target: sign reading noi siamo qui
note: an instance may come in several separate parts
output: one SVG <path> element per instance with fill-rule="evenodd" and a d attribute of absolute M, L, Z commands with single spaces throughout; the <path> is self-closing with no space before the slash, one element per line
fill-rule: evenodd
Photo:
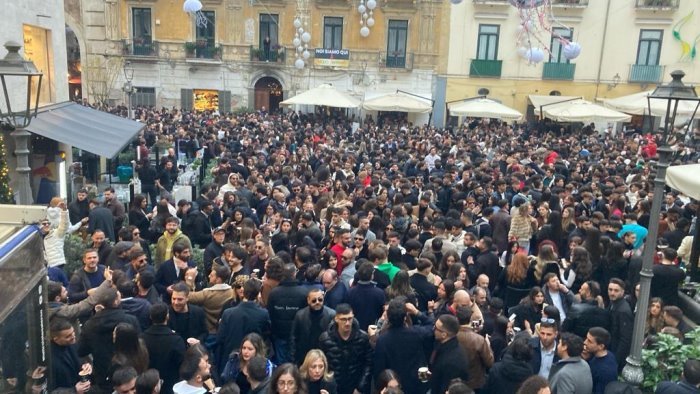
<path fill-rule="evenodd" d="M 349 50 L 345 49 L 335 49 L 315 48 L 314 66 L 320 66 L 341 67 L 345 68 L 349 67 Z"/>

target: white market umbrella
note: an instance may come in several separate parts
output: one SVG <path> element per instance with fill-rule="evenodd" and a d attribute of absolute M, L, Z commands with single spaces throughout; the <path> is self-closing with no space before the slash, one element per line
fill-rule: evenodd
<path fill-rule="evenodd" d="M 649 110 L 647 98 L 654 91 L 646 91 L 620 97 L 602 100 L 605 106 L 612 109 L 630 114 L 639 115 L 643 115 L 648 114 Z M 661 99 L 651 99 L 651 115 L 656 116 L 665 116 L 666 114 L 668 101 Z M 692 116 L 696 106 L 697 102 L 680 101 L 677 114 L 685 116 Z"/>
<path fill-rule="evenodd" d="M 514 121 L 522 118 L 523 116 L 520 112 L 494 100 L 483 97 L 447 104 L 451 116 L 462 116 L 487 118 L 502 119 L 508 121 Z"/>
<path fill-rule="evenodd" d="M 391 111 L 413 113 L 430 113 L 433 109 L 431 104 L 431 100 L 416 97 L 399 92 L 397 92 L 365 100 L 361 107 L 366 110 L 379 111 Z"/>
<path fill-rule="evenodd" d="M 700 164 L 689 164 L 687 165 L 670 166 L 667 170 L 666 175 L 666 184 L 670 187 L 683 193 L 695 199 L 700 199 L 700 177 L 697 175 L 700 174 Z"/>
<path fill-rule="evenodd" d="M 342 108 L 356 108 L 360 106 L 360 101 L 352 97 L 348 94 L 338 90 L 330 84 L 323 84 L 321 85 L 299 94 L 286 100 L 281 102 L 282 105 L 307 105 L 324 106 Z"/>
<path fill-rule="evenodd" d="M 562 122 L 579 122 L 586 123 L 599 121 L 616 122 L 630 121 L 632 116 L 582 99 L 577 99 L 560 103 L 548 105 L 541 107 L 544 116 L 555 121 Z M 535 114 L 540 116 L 540 108 L 535 107 Z"/>

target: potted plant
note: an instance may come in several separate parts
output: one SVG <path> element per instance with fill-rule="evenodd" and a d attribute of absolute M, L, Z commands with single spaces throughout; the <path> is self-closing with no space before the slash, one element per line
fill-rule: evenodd
<path fill-rule="evenodd" d="M 196 48 L 196 44 L 192 42 L 186 42 L 184 45 L 187 55 L 191 55 L 194 54 Z"/>
<path fill-rule="evenodd" d="M 223 48 L 221 46 L 217 46 L 212 49 L 212 53 L 213 57 L 220 60 L 222 57 Z"/>
<path fill-rule="evenodd" d="M 646 348 L 642 350 L 642 368 L 644 375 L 644 380 L 642 384 L 642 389 L 649 392 L 653 392 L 659 382 L 666 380 L 675 381 L 679 379 L 682 372 L 685 361 L 690 358 L 700 358 L 700 328 L 696 328 L 685 335 L 685 344 L 677 338 L 668 334 L 660 334 L 655 337 Z"/>
<path fill-rule="evenodd" d="M 205 39 L 197 39 L 196 44 L 197 47 L 200 48 L 205 48 L 207 45 L 207 40 Z"/>

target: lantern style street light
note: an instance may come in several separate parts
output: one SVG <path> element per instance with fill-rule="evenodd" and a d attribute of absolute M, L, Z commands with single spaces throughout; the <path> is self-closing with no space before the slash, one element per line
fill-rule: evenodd
<path fill-rule="evenodd" d="M 127 94 L 128 118 L 133 120 L 132 107 L 132 96 L 135 90 L 132 84 L 133 77 L 134 73 L 134 69 L 130 61 L 126 61 L 124 65 L 123 69 L 125 80 L 126 81 L 123 87 L 123 91 Z"/>
<path fill-rule="evenodd" d="M 32 62 L 24 59 L 19 53 L 21 45 L 13 41 L 8 41 L 4 45 L 8 53 L 0 62 L 0 78 L 4 98 L 4 102 L 0 102 L 0 121 L 3 131 L 9 131 L 11 136 L 15 138 L 15 152 L 17 160 L 16 170 L 18 174 L 16 189 L 18 204 L 28 205 L 33 202 L 30 179 L 29 152 L 29 139 L 31 135 L 26 129 L 30 124 L 33 118 L 37 116 L 40 92 L 43 75 Z M 35 101 L 31 103 L 34 96 Z"/>
<path fill-rule="evenodd" d="M 637 304 L 630 355 L 626 358 L 627 363 L 623 370 L 622 375 L 627 382 L 640 386 L 644 378 L 641 366 L 642 362 L 641 353 L 647 316 L 648 305 L 653 274 L 652 270 L 658 231 L 660 213 L 664 195 L 666 173 L 673 152 L 669 144 L 669 139 L 672 135 L 678 108 L 681 101 L 692 101 L 696 103 L 695 111 L 689 121 L 688 129 L 692 129 L 692 122 L 700 105 L 700 101 L 694 87 L 683 84 L 682 79 L 685 75 L 684 71 L 676 70 L 671 73 L 672 81 L 665 85 L 659 85 L 652 94 L 647 97 L 649 114 L 651 114 L 651 100 L 667 100 L 667 106 L 661 138 L 658 149 L 658 159 L 654 181 L 653 195 L 648 232 L 642 257 L 642 269 L 640 275 L 640 293 Z"/>

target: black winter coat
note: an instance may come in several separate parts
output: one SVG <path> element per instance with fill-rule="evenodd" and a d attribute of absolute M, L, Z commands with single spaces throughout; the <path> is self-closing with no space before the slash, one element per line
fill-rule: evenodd
<path fill-rule="evenodd" d="M 307 352 L 312 349 L 318 348 L 320 335 L 314 338 L 310 336 L 312 329 L 311 325 L 312 321 L 311 312 L 309 307 L 305 307 L 297 312 L 294 319 L 291 332 L 289 345 L 290 353 L 290 359 L 298 365 L 302 365 Z M 335 315 L 335 311 L 328 307 L 324 306 L 320 313 L 321 315 L 318 321 L 320 325 L 317 329 L 319 333 L 325 332 L 333 321 Z"/>
<path fill-rule="evenodd" d="M 487 383 L 483 390 L 484 394 L 496 394 L 515 393 L 523 381 L 534 374 L 530 365 L 527 361 L 518 360 L 514 359 L 510 353 L 506 353 L 501 361 L 494 364 L 489 373 Z"/>
<path fill-rule="evenodd" d="M 108 373 L 114 351 L 113 344 L 113 332 L 116 325 L 123 322 L 131 324 L 140 332 L 140 326 L 138 320 L 133 316 L 128 314 L 122 309 L 105 309 L 97 313 L 83 325 L 78 350 L 78 355 L 82 358 L 92 353 L 93 359 L 93 376 L 95 384 L 100 387 L 106 387 L 107 383 Z"/>
<path fill-rule="evenodd" d="M 292 326 L 296 313 L 307 305 L 306 297 L 308 293 L 308 289 L 300 284 L 296 281 L 283 281 L 271 291 L 268 299 L 267 306 L 269 313 L 272 326 L 272 336 L 279 339 L 288 340 L 291 334 Z"/>
<path fill-rule="evenodd" d="M 319 340 L 321 349 L 327 357 L 329 369 L 333 372 L 338 388 L 338 394 L 350 394 L 356 389 L 365 394 L 370 392 L 371 373 L 373 352 L 369 342 L 369 337 L 365 331 L 360 330 L 358 322 L 354 320 L 351 334 L 347 341 L 342 339 L 338 333 L 337 323 L 333 322 L 327 331 L 322 334 Z"/>
<path fill-rule="evenodd" d="M 573 333 L 584 339 L 589 329 L 596 326 L 604 328 L 610 332 L 611 321 L 609 311 L 598 307 L 596 300 L 591 300 L 573 304 L 567 314 L 567 317 L 563 324 L 564 331 Z"/>
<path fill-rule="evenodd" d="M 149 354 L 149 367 L 158 370 L 163 383 L 161 390 L 161 394 L 171 394 L 173 385 L 180 380 L 178 372 L 186 349 L 185 341 L 175 332 L 165 325 L 153 325 L 143 332 L 143 338 Z"/>
<path fill-rule="evenodd" d="M 434 353 L 435 355 L 430 369 L 432 373 L 431 382 L 431 393 L 445 393 L 450 383 L 454 379 L 459 378 L 465 381 L 469 381 L 468 364 L 468 360 L 466 352 L 460 345 L 456 336 L 443 343 L 436 344 Z"/>

